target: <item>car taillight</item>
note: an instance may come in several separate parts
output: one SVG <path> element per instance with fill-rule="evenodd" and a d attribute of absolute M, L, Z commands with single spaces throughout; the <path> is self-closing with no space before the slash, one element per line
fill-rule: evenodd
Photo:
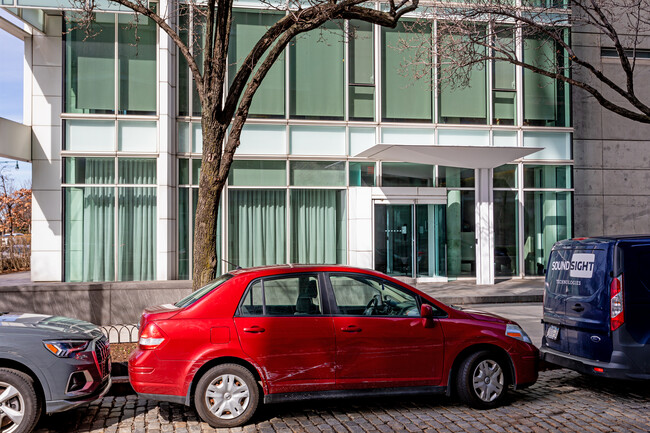
<path fill-rule="evenodd" d="M 622 273 L 619 277 L 613 278 L 610 287 L 610 329 L 613 331 L 619 328 L 624 322 L 623 290 L 623 277 Z"/>
<path fill-rule="evenodd" d="M 155 349 L 161 345 L 165 340 L 165 336 L 161 329 L 152 322 L 145 326 L 140 335 L 139 341 L 139 345 L 140 349 L 147 350 Z"/>

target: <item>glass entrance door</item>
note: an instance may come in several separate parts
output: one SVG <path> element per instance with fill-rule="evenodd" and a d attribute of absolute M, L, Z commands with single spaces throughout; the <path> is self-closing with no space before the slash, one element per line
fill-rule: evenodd
<path fill-rule="evenodd" d="M 375 203 L 375 269 L 389 275 L 413 278 L 418 277 L 434 277 L 446 275 L 446 244 L 445 205 L 439 204 L 383 204 Z"/>

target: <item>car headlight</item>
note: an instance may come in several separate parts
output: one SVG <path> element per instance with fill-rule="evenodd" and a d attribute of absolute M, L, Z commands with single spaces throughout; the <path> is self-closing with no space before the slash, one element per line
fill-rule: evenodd
<path fill-rule="evenodd" d="M 505 335 L 512 338 L 532 344 L 530 337 L 525 333 L 525 331 L 517 325 L 513 324 L 508 324 L 506 328 Z"/>
<path fill-rule="evenodd" d="M 45 348 L 56 356 L 60 358 L 72 358 L 75 354 L 84 350 L 88 347 L 90 341 L 76 340 L 52 340 L 48 341 L 43 341 Z"/>

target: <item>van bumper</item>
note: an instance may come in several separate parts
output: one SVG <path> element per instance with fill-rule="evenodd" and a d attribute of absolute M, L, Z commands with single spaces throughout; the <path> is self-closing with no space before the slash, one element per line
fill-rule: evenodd
<path fill-rule="evenodd" d="M 616 379 L 633 380 L 637 379 L 642 380 L 650 380 L 650 375 L 646 372 L 640 371 L 631 364 L 626 362 L 626 356 L 618 357 L 613 354 L 612 359 L 618 359 L 618 361 L 610 362 L 602 362 L 576 356 L 544 347 L 540 348 L 540 359 L 545 362 L 594 376 Z M 603 369 L 602 373 L 594 370 L 596 368 Z"/>

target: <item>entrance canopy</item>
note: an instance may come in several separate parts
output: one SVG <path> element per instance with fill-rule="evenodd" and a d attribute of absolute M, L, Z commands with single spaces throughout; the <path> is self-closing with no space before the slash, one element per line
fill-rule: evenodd
<path fill-rule="evenodd" d="M 507 164 L 543 149 L 538 147 L 506 147 L 484 146 L 445 146 L 378 144 L 354 156 L 380 161 L 404 162 L 447 166 L 464 168 L 485 169 L 493 168 Z"/>

